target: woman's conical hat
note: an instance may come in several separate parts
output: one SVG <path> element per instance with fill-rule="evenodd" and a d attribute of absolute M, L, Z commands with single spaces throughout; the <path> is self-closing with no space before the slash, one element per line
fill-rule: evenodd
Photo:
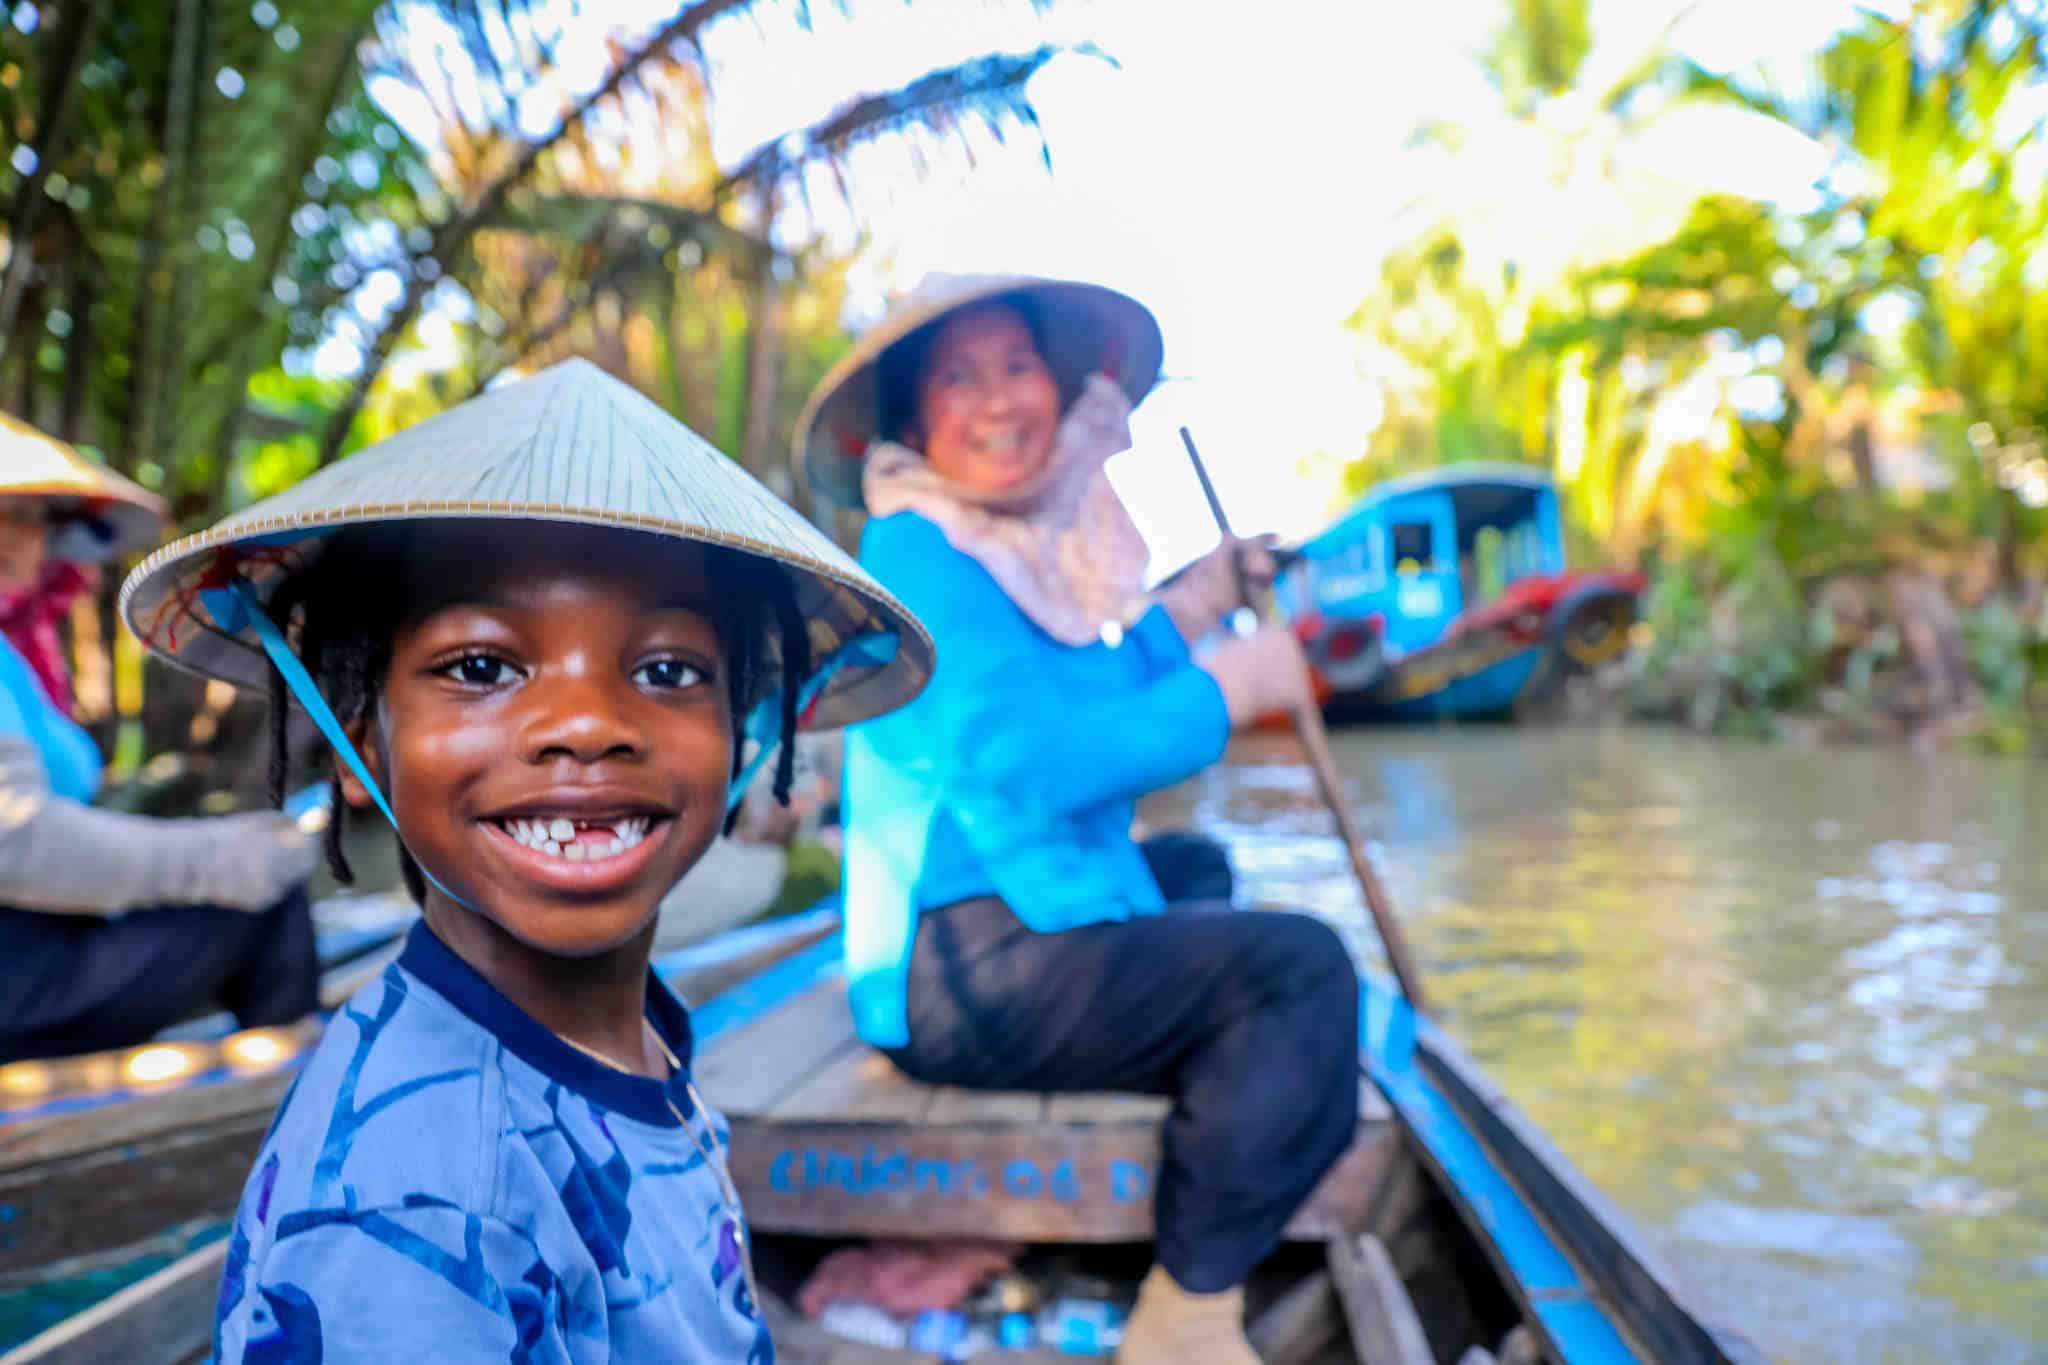
<path fill-rule="evenodd" d="M 1102 286 L 1021 275 L 931 275 L 922 280 L 829 371 L 810 397 L 795 429 L 795 454 L 814 492 L 846 506 L 860 507 L 862 470 L 882 420 L 879 372 L 884 353 L 964 307 L 1008 295 L 1022 295 L 1034 305 L 1047 363 L 1058 381 L 1064 403 L 1073 401 L 1089 373 L 1106 372 L 1126 390 L 1135 405 L 1156 382 L 1163 359 L 1163 337 L 1150 311 L 1130 297 Z"/>
<path fill-rule="evenodd" d="M 929 678 L 934 653 L 929 635 L 910 613 L 832 542 L 717 449 L 636 391 L 583 360 L 570 360 L 459 405 L 341 461 L 201 533 L 174 542 L 145 559 L 122 585 L 122 617 L 153 651 L 188 670 L 240 685 L 259 685 L 268 677 L 265 657 L 251 632 L 222 630 L 201 595 L 238 572 L 262 585 L 318 553 L 320 533 L 367 524 L 446 519 L 545 521 L 605 526 L 722 546 L 769 560 L 791 576 L 817 659 L 862 636 L 894 636 L 895 647 L 883 661 L 850 664 L 833 675 L 811 710 L 809 724 L 822 729 L 886 712 L 915 696 Z M 516 552 L 516 528 L 507 526 L 507 551 Z"/>
<path fill-rule="evenodd" d="M 0 414 L 0 498 L 38 498 L 51 504 L 58 519 L 72 523 L 73 533 L 54 537 L 49 554 L 78 562 L 103 560 L 146 547 L 157 538 L 168 515 L 162 499 L 115 473 L 88 460 L 70 445 L 6 414 Z"/>

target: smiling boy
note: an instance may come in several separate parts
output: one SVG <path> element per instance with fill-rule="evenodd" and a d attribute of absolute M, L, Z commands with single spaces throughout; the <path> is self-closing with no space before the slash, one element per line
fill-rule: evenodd
<path fill-rule="evenodd" d="M 648 970 L 657 907 L 725 823 L 747 731 L 773 748 L 812 704 L 814 724 L 836 724 L 894 706 L 920 688 L 931 659 L 921 628 L 835 549 L 708 445 L 617 382 L 576 361 L 452 410 L 148 560 L 124 588 L 124 611 L 160 652 L 217 677 L 289 688 L 329 735 L 347 809 L 381 808 L 399 831 L 405 877 L 425 913 L 395 965 L 343 1007 L 293 1087 L 259 1156 L 234 1224 L 217 1313 L 216 1358 L 232 1362 L 771 1360 L 751 1281 L 742 1211 L 725 1169 L 726 1128 L 691 1085 L 689 1013 Z M 788 745 L 778 746 L 777 792 L 789 782 Z M 328 853 L 344 880 L 337 818 Z"/>

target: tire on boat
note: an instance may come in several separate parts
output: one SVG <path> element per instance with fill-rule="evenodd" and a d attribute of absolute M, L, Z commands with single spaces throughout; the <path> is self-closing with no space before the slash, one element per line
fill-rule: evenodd
<path fill-rule="evenodd" d="M 1589 673 L 1620 656 L 1628 647 L 1631 629 L 1637 620 L 1636 594 L 1607 584 L 1582 588 L 1558 605 L 1549 631 L 1552 652 L 1572 672 Z"/>

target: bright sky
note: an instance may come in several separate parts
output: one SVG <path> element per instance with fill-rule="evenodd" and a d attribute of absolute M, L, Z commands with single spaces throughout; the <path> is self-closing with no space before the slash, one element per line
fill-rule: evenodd
<path fill-rule="evenodd" d="M 1119 63 L 1065 57 L 1031 87 L 1052 153 L 1049 175 L 1026 136 L 984 156 L 971 172 L 956 164 L 919 177 L 901 145 L 880 144 L 856 159 L 854 216 L 876 248 L 860 281 L 867 315 L 928 270 L 1031 272 L 1097 280 L 1130 293 L 1154 309 L 1166 333 L 1168 382 L 1139 410 L 1134 449 L 1111 469 L 1164 568 L 1207 548 L 1215 533 L 1175 433 L 1181 422 L 1192 426 L 1237 530 L 1308 533 L 1330 512 L 1328 482 L 1300 476 L 1304 456 L 1359 450 L 1378 405 L 1343 321 L 1366 293 L 1398 210 L 1419 199 L 1470 206 L 1473 233 L 1489 228 L 1521 258 L 1568 255 L 1588 242 L 1647 241 L 1691 191 L 1714 188 L 1794 200 L 1807 192 L 1825 157 L 1804 140 L 1733 113 L 1683 113 L 1659 120 L 1648 138 L 1617 149 L 1627 189 L 1603 198 L 1582 178 L 1558 183 L 1541 134 L 1494 138 L 1460 162 L 1457 178 L 1402 144 L 1426 118 L 1483 124 L 1495 101 L 1470 59 L 1505 6 L 1498 0 L 1433 0 L 1421 5 L 1269 0 L 1255 8 L 1190 0 L 1057 0 L 1043 16 L 1022 0 L 851 0 L 849 18 L 828 0 L 813 0 L 814 30 L 799 31 L 790 5 L 767 3 L 709 33 L 718 156 L 728 163 L 777 133 L 817 119 L 854 94 L 892 87 L 978 52 L 1092 40 Z M 1594 71 L 1621 72 L 1684 10 L 1672 37 L 1680 50 L 1717 69 L 1810 55 L 1854 10 L 1840 0 L 1596 0 Z M 674 0 L 614 0 L 618 16 L 671 9 Z M 1591 110 L 1552 109 L 1560 127 L 1590 118 Z"/>

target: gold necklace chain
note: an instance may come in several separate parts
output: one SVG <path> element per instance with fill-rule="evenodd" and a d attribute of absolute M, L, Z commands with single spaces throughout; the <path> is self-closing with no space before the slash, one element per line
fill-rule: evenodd
<path fill-rule="evenodd" d="M 741 1211 L 742 1207 L 738 1191 L 725 1166 L 715 1155 L 716 1135 L 714 1130 L 709 1148 L 667 1093 L 664 1084 L 664 1101 L 713 1175 L 732 1221 L 743 1273 L 755 1314 L 763 1312 L 751 1254 L 751 1237 Z M 683 1072 L 682 1063 L 643 1014 L 642 1019 L 644 1037 L 654 1042 L 670 1069 L 671 1077 Z M 557 1033 L 559 1039 L 581 1053 L 617 1071 L 636 1076 L 641 1074 L 604 1053 Z M 685 1077 L 686 1091 L 697 1113 L 707 1113 L 706 1107 L 693 1082 Z"/>

